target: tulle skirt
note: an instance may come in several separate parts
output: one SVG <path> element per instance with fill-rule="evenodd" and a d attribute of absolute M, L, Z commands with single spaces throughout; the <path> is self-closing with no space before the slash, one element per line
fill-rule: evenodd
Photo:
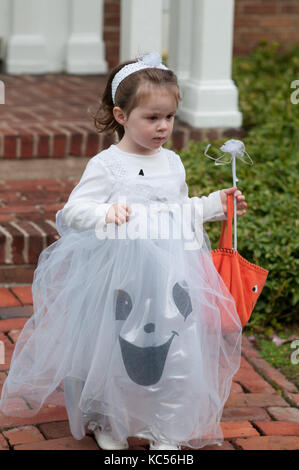
<path fill-rule="evenodd" d="M 66 406 L 72 434 L 77 439 L 84 438 L 87 424 L 91 430 L 96 426 L 111 430 L 115 439 L 124 440 L 131 435 L 198 448 L 223 439 L 219 422 L 230 391 L 233 376 L 239 368 L 241 348 L 241 326 L 234 301 L 214 267 L 209 249 L 186 250 L 182 239 L 100 239 L 93 230 L 80 232 L 70 229 L 57 241 L 45 249 L 40 255 L 32 286 L 34 313 L 24 326 L 14 350 L 9 374 L 4 384 L 0 404 L 0 410 L 7 415 L 28 416 L 36 414 L 45 403 Z M 16 396 L 24 401 L 24 406 L 18 409 L 14 405 Z"/>

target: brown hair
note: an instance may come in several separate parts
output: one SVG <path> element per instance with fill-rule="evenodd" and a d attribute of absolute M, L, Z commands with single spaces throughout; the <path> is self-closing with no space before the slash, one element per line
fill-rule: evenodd
<path fill-rule="evenodd" d="M 112 98 L 111 85 L 114 77 L 119 70 L 126 65 L 136 62 L 137 61 L 128 61 L 117 66 L 111 71 L 99 106 L 95 113 L 90 112 L 90 115 L 93 117 L 95 126 L 99 133 L 104 132 L 110 134 L 117 133 L 120 141 L 124 134 L 124 127 L 116 121 L 113 114 L 113 108 L 116 106 L 120 107 L 129 116 L 131 112 L 140 102 L 144 95 L 145 91 L 141 89 L 140 85 L 144 83 L 150 84 L 156 86 L 162 86 L 167 87 L 173 92 L 177 102 L 181 99 L 176 75 L 170 70 L 154 68 L 143 69 L 133 73 L 121 81 L 116 91 L 114 104 Z"/>

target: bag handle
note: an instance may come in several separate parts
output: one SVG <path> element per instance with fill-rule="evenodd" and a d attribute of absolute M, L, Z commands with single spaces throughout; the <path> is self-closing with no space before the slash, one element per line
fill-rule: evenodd
<path fill-rule="evenodd" d="M 227 197 L 227 220 L 223 220 L 222 223 L 222 230 L 219 243 L 218 248 L 225 248 L 232 249 L 232 224 L 233 220 L 234 202 L 234 198 L 233 194 L 228 194 Z"/>

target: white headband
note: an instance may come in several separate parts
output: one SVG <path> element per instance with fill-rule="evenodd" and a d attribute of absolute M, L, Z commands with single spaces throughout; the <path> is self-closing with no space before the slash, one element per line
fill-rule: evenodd
<path fill-rule="evenodd" d="M 169 70 L 166 66 L 161 63 L 161 58 L 160 54 L 154 52 L 138 58 L 138 61 L 127 65 L 122 68 L 117 72 L 112 81 L 112 86 L 111 84 L 112 92 L 112 98 L 114 104 L 115 102 L 115 97 L 116 91 L 118 87 L 122 80 L 131 74 L 137 71 L 148 68 L 155 68 Z"/>

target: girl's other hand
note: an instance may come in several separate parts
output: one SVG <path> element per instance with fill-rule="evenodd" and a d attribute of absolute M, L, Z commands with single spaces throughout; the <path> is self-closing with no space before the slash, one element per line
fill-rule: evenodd
<path fill-rule="evenodd" d="M 245 214 L 247 210 L 247 204 L 245 201 L 245 197 L 240 190 L 235 187 L 230 187 L 232 188 L 222 189 L 220 192 L 221 200 L 224 213 L 227 214 L 227 196 L 228 194 L 232 194 L 236 197 L 237 203 L 237 216 L 241 216 Z"/>
<path fill-rule="evenodd" d="M 114 223 L 118 225 L 120 225 L 128 221 L 132 210 L 130 206 L 126 204 L 122 203 L 116 203 L 112 204 L 108 211 L 106 215 L 105 222 L 108 223 Z"/>

